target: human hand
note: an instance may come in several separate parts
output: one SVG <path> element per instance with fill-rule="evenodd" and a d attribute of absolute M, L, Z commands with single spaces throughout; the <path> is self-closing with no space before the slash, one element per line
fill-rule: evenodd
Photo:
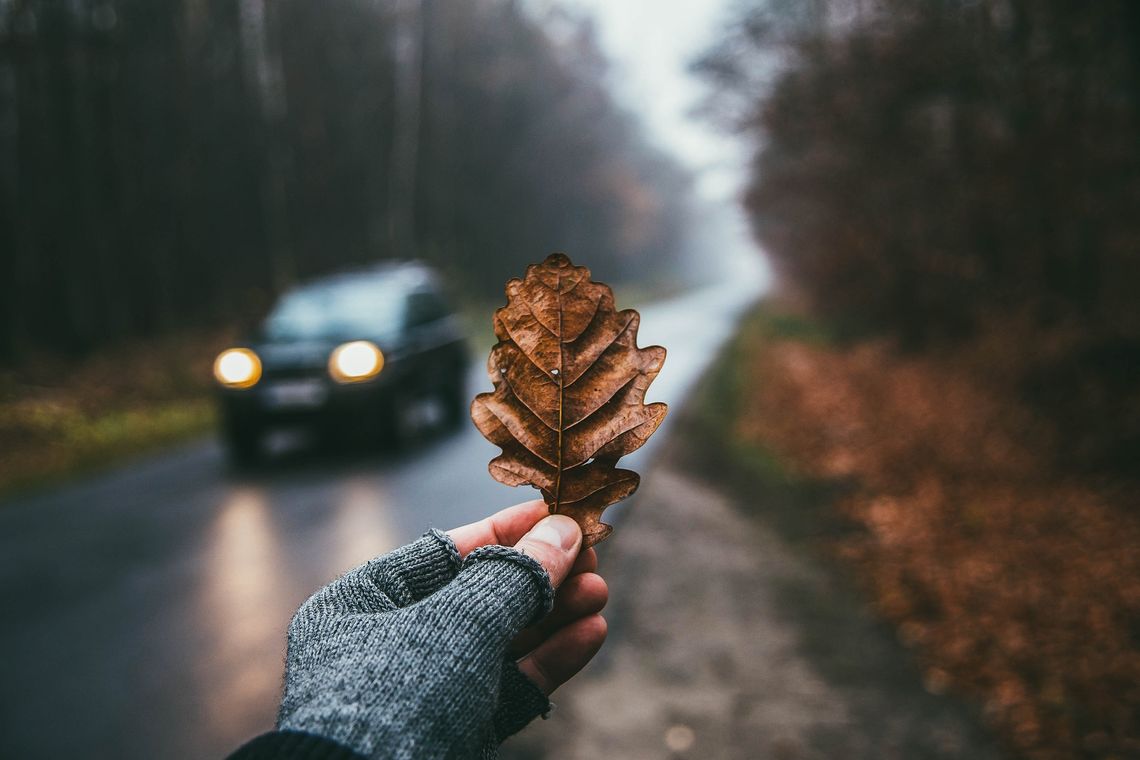
<path fill-rule="evenodd" d="M 437 756 L 458 757 L 491 756 L 498 743 L 550 709 L 547 695 L 585 665 L 603 643 L 606 622 L 597 614 L 607 599 L 606 585 L 596 573 L 596 553 L 580 552 L 582 536 L 576 522 L 562 515 L 548 516 L 545 505 L 537 500 L 506 509 L 484 520 L 443 534 L 436 530 L 350 571 L 316 593 L 300 607 L 289 627 L 284 695 L 277 723 L 282 734 L 326 737 L 369 757 Z"/>
<path fill-rule="evenodd" d="M 597 574 L 597 554 L 592 547 L 580 552 L 581 534 L 577 524 L 569 518 L 561 515 L 550 516 L 546 504 L 539 499 L 505 509 L 485 519 L 446 532 L 464 558 L 477 547 L 492 544 L 512 546 L 538 561 L 546 569 L 557 592 L 551 612 L 537 624 L 522 631 L 512 642 L 509 653 L 518 659 L 518 669 L 548 695 L 583 668 L 597 652 L 605 640 L 607 629 L 606 621 L 599 613 L 608 601 L 608 588 L 603 578 Z M 569 545 L 563 548 L 557 528 L 564 528 L 571 537 Z"/>

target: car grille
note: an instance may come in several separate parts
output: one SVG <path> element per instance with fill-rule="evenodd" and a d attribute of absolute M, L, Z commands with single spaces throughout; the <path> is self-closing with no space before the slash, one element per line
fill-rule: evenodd
<path fill-rule="evenodd" d="M 263 372 L 263 378 L 271 380 L 300 379 L 321 378 L 327 377 L 327 370 L 323 367 L 287 367 L 283 368 L 265 368 Z"/>

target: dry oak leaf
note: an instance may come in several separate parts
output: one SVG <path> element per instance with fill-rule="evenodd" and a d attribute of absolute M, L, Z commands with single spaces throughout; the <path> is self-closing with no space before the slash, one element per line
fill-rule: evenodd
<path fill-rule="evenodd" d="M 636 472 L 615 468 L 618 459 L 642 446 L 664 419 L 668 407 L 662 403 L 644 404 L 645 391 L 661 369 L 667 351 L 660 345 L 638 349 L 636 340 L 640 317 L 635 310 L 616 311 L 610 287 L 591 280 L 589 269 L 573 265 L 567 256 L 556 252 L 538 265 L 529 265 L 524 280 L 512 279 L 505 285 L 509 303 L 494 313 L 494 329 L 499 341 L 491 350 L 487 368 L 495 391 L 478 395 L 471 404 L 471 417 L 483 436 L 503 450 L 488 466 L 494 479 L 511 486 L 529 484 L 539 489 L 551 513 L 567 514 L 582 527 L 585 547 L 598 543 L 613 530 L 600 520 L 603 509 L 635 492 L 641 480 Z"/>

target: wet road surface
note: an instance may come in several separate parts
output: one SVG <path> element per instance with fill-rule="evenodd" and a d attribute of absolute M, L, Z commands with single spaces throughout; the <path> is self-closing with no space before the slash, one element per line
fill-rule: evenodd
<path fill-rule="evenodd" d="M 498 451 L 467 424 L 458 432 L 423 442 L 398 455 L 359 455 L 337 458 L 317 452 L 293 452 L 248 475 L 228 472 L 219 446 L 205 439 L 91 479 L 0 505 L 0 758 L 221 758 L 245 739 L 271 728 L 280 690 L 285 628 L 293 611 L 312 591 L 350 567 L 415 537 L 429 526 L 446 529 L 531 497 L 532 489 L 510 489 L 491 480 L 485 464 Z M 642 309 L 641 345 L 667 345 L 669 357 L 646 400 L 678 403 L 716 354 L 756 290 L 747 284 L 705 289 Z M 661 434 L 622 464 L 642 471 L 671 427 L 668 418 Z M 489 388 L 479 356 L 470 373 L 470 393 Z M 634 499 L 607 512 L 607 520 L 616 523 Z"/>

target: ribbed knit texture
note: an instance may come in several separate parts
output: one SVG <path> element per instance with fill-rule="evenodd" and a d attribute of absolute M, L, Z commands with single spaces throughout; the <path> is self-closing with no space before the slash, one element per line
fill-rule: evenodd
<path fill-rule="evenodd" d="M 504 546 L 476 548 L 463 563 L 448 536 L 432 530 L 417 541 L 352 570 L 311 597 L 300 608 L 289 627 L 285 693 L 278 718 L 278 728 L 325 736 L 371 758 L 493 758 L 499 742 L 551 708 L 545 696 L 507 657 L 507 644 L 525 627 L 540 619 L 553 604 L 553 590 L 545 570 L 534 559 Z"/>

